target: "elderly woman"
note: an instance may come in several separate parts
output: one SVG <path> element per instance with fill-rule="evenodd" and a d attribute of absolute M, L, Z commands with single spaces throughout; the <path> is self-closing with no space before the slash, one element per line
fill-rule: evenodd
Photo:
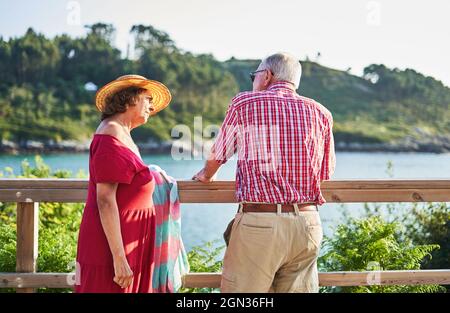
<path fill-rule="evenodd" d="M 125 293 L 138 292 L 143 293 L 152 292 L 152 277 L 154 253 L 155 214 L 152 196 L 155 184 L 152 174 L 144 163 L 130 134 L 131 130 L 146 123 L 150 116 L 165 108 L 169 104 L 171 97 L 169 90 L 162 84 L 137 75 L 125 75 L 107 84 L 98 91 L 96 97 L 96 106 L 102 113 L 101 122 L 95 134 L 90 147 L 88 195 L 79 232 L 77 255 L 76 292 L 104 292 Z"/>

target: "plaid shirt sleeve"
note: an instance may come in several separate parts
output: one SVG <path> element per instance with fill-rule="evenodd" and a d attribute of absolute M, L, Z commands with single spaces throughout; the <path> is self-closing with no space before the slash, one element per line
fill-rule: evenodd
<path fill-rule="evenodd" d="M 215 160 L 220 164 L 226 163 L 237 151 L 237 133 L 238 127 L 236 110 L 232 102 L 229 107 L 227 111 L 226 115 L 221 127 L 218 135 L 212 148 L 212 152 Z"/>
<path fill-rule="evenodd" d="M 332 133 L 333 121 L 330 117 L 329 123 L 329 127 L 327 128 L 327 132 L 325 137 L 324 148 L 324 154 L 321 168 L 320 177 L 321 181 L 330 179 L 334 172 L 336 164 L 334 141 L 333 131 Z"/>

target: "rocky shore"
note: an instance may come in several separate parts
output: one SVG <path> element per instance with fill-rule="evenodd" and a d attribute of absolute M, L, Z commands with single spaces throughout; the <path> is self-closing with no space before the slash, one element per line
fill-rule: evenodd
<path fill-rule="evenodd" d="M 385 143 L 369 143 L 347 142 L 336 142 L 336 151 L 357 152 L 417 152 L 440 153 L 446 153 L 450 152 L 450 136 L 440 135 L 442 136 L 431 136 L 423 137 L 419 139 L 409 136 L 395 142 Z"/>
<path fill-rule="evenodd" d="M 0 154 L 33 154 L 37 153 L 41 154 L 46 153 L 82 153 L 89 152 L 89 149 L 91 141 L 89 140 L 82 142 L 72 140 L 62 141 L 57 143 L 52 141 L 44 142 L 32 140 L 27 140 L 19 143 L 3 140 L 0 143 Z M 141 153 L 166 153 L 171 151 L 172 143 L 168 141 L 169 142 L 158 143 L 154 142 L 142 143 L 138 143 Z"/>

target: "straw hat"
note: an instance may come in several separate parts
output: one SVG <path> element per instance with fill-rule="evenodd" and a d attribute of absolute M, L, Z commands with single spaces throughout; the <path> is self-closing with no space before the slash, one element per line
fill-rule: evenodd
<path fill-rule="evenodd" d="M 123 89 L 130 87 L 137 87 L 147 89 L 151 93 L 153 100 L 153 110 L 150 115 L 154 115 L 158 112 L 167 107 L 171 100 L 171 94 L 167 87 L 158 81 L 151 80 L 139 75 L 124 75 L 105 85 L 97 91 L 95 101 L 97 109 L 102 113 L 106 104 L 105 102 L 108 97 Z"/>

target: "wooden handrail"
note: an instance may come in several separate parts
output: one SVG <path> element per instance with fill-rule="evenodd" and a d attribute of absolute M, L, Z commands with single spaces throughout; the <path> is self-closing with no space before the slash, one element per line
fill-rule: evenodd
<path fill-rule="evenodd" d="M 450 202 L 450 180 L 336 180 L 324 182 L 321 189 L 327 202 L 332 203 L 377 202 Z M 86 198 L 88 182 L 82 179 L 0 179 L 0 202 L 84 202 Z M 181 203 L 232 203 L 236 202 L 234 189 L 235 181 L 218 181 L 208 184 L 192 181 L 186 181 L 180 180 L 178 184 L 180 199 Z"/>
<path fill-rule="evenodd" d="M 437 284 L 446 285 L 450 284 L 450 270 L 406 270 L 402 271 L 375 271 L 353 272 L 349 271 L 345 272 L 319 272 L 319 282 L 320 286 L 359 286 L 382 285 L 406 285 L 429 284 Z M 41 287 L 52 288 L 73 288 L 75 281 L 75 275 L 72 273 L 0 273 L 0 288 L 36 288 Z M 221 273 L 191 273 L 183 276 L 183 287 L 188 288 L 220 288 Z"/>
<path fill-rule="evenodd" d="M 65 203 L 70 202 L 81 203 L 85 201 L 87 194 L 88 181 L 84 179 L 21 179 L 0 179 L 0 202 L 17 202 L 17 260 L 16 273 L 0 273 L 0 288 L 17 288 L 18 292 L 33 292 L 35 288 L 43 287 L 58 288 L 70 288 L 74 281 L 74 273 L 35 273 L 36 267 L 38 232 L 38 216 L 39 202 L 58 202 Z M 429 180 L 345 180 L 327 181 L 322 184 L 322 192 L 327 202 L 332 203 L 375 202 L 450 202 L 450 180 L 441 179 Z M 319 273 L 320 286 L 348 286 L 377 284 L 384 285 L 399 284 L 404 285 L 427 284 L 450 284 L 450 269 L 437 270 L 360 272 L 335 272 Z M 178 185 L 181 203 L 235 203 L 235 181 L 218 181 L 208 184 L 192 181 L 179 180 Z M 221 273 L 192 273 L 185 276 L 183 286 L 192 288 L 197 287 L 219 288 Z"/>
<path fill-rule="evenodd" d="M 369 271 L 357 272 L 353 271 L 339 272 L 319 272 L 319 286 L 359 286 L 382 285 L 406 285 L 429 284 L 442 284 L 440 285 L 450 284 L 450 269 L 445 270 L 415 270 L 393 271 Z M 220 288 L 221 273 L 190 273 L 184 277 L 183 286 L 189 288 L 198 288 L 205 287 Z"/>

